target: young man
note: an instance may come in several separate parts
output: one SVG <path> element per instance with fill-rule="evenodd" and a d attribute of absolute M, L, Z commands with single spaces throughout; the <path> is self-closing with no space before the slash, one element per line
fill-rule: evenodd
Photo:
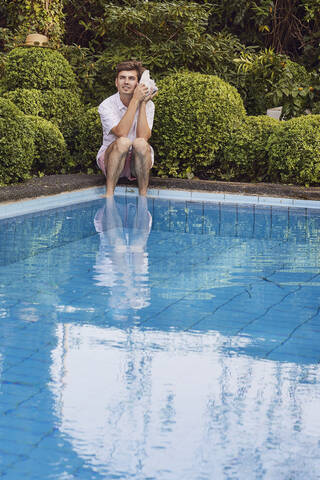
<path fill-rule="evenodd" d="M 154 115 L 154 103 L 150 100 L 153 96 L 148 93 L 148 88 L 143 84 L 138 84 L 144 69 L 139 61 L 124 61 L 117 66 L 115 84 L 119 92 L 104 100 L 99 106 L 98 110 L 101 118 L 103 133 L 103 143 L 97 155 L 97 163 L 106 176 L 106 197 L 113 196 L 116 183 L 121 176 L 131 179 L 137 178 L 140 195 L 146 196 L 149 180 L 149 173 L 153 163 L 153 150 L 148 141 L 151 135 Z"/>

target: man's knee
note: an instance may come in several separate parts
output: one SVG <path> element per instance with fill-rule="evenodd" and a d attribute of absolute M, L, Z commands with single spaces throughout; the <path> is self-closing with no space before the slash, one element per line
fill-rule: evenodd
<path fill-rule="evenodd" d="M 131 146 L 132 144 L 131 140 L 129 138 L 125 137 L 119 137 L 115 142 L 115 147 L 119 153 L 123 154 L 127 152 Z"/>
<path fill-rule="evenodd" d="M 146 156 L 147 153 L 150 152 L 150 146 L 147 141 L 143 138 L 136 138 L 133 142 L 133 147 L 136 153 L 137 151 L 138 155 L 145 156 Z"/>

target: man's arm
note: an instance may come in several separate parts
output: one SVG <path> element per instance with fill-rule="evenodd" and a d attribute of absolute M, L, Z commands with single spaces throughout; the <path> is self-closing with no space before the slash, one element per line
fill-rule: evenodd
<path fill-rule="evenodd" d="M 144 138 L 147 142 L 151 136 L 151 130 L 149 127 L 147 119 L 146 110 L 146 103 L 145 101 L 141 102 L 141 103 L 137 121 L 137 125 L 136 134 L 137 138 Z"/>
<path fill-rule="evenodd" d="M 150 112 L 150 109 L 147 115 L 147 108 L 148 102 L 154 98 L 157 95 L 158 91 L 152 94 L 151 94 L 144 98 L 143 102 L 141 104 L 137 124 L 137 137 L 144 138 L 147 142 L 151 136 L 152 132 L 151 131 L 153 123 L 154 109 L 154 104 L 151 102 L 152 107 Z"/>
<path fill-rule="evenodd" d="M 116 126 L 112 128 L 111 132 L 118 137 L 127 137 L 133 123 L 137 109 L 139 108 L 139 105 L 143 103 L 143 99 L 145 98 L 146 88 L 143 84 L 138 84 L 135 90 L 126 112 L 120 121 Z"/>

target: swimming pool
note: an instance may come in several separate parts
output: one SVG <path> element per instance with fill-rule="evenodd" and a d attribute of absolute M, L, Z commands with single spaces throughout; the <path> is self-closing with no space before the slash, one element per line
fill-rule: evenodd
<path fill-rule="evenodd" d="M 0 220 L 0 475 L 7 479 L 139 479 L 143 480 L 282 479 L 320 479 L 320 351 L 319 250 L 320 210 L 301 208 L 209 203 L 119 196 L 114 201 L 102 199 L 7 219 Z"/>

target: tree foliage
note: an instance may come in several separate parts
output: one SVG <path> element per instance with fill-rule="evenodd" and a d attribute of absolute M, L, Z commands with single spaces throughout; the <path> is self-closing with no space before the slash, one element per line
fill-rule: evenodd
<path fill-rule="evenodd" d="M 49 36 L 51 44 L 55 46 L 59 46 L 64 36 L 64 21 L 65 15 L 63 11 L 63 0 L 2 0 L 3 4 L 2 9 L 5 13 L 6 25 L 3 26 L 13 31 L 18 43 L 22 43 L 28 33 L 39 33 Z"/>

